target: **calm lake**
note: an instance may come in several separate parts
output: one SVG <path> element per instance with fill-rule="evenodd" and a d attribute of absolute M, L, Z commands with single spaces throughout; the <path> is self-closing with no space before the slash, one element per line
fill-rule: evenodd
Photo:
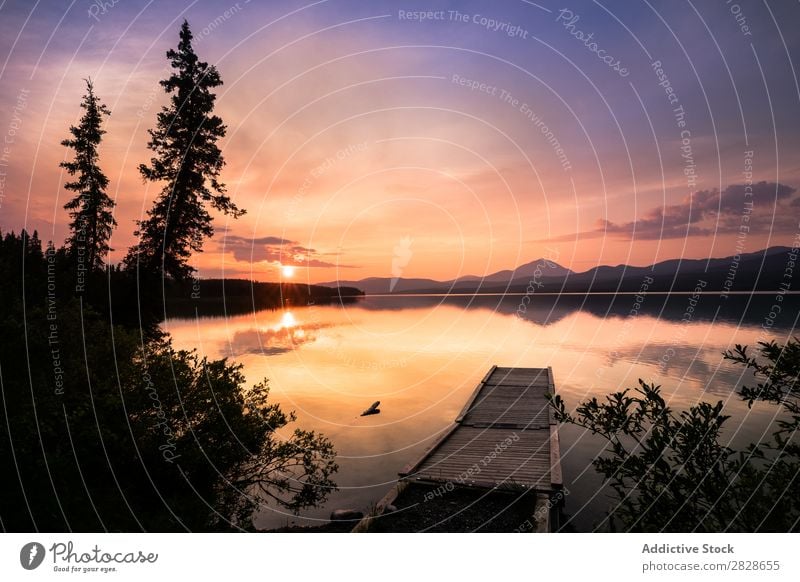
<path fill-rule="evenodd" d="M 753 345 L 760 340 L 784 341 L 795 333 L 800 297 L 785 295 L 775 311 L 775 295 L 730 297 L 650 294 L 643 298 L 632 295 L 537 295 L 523 305 L 521 296 L 368 296 L 348 305 L 290 307 L 235 316 L 166 320 L 162 326 L 172 334 L 176 348 L 193 349 L 210 358 L 229 357 L 242 363 L 250 385 L 266 377 L 271 388 L 270 398 L 298 415 L 296 426 L 321 431 L 333 441 L 339 456 L 338 490 L 325 506 L 296 516 L 265 506 L 256 524 L 260 527 L 318 524 L 337 508 L 367 509 L 390 489 L 403 466 L 417 458 L 454 419 L 477 384 L 491 366 L 552 367 L 557 390 L 572 408 L 581 400 L 637 384 L 638 377 L 660 383 L 674 408 L 683 408 L 701 400 L 726 402 L 728 436 L 736 447 L 766 436 L 777 409 L 762 404 L 749 409 L 733 392 L 743 382 L 742 369 L 723 361 L 721 353 L 736 343 Z M 601 525 L 609 499 L 590 463 L 602 445 L 593 436 L 571 427 L 560 428 L 568 529 L 587 532 Z M 376 400 L 381 400 L 380 415 L 358 416 Z"/>

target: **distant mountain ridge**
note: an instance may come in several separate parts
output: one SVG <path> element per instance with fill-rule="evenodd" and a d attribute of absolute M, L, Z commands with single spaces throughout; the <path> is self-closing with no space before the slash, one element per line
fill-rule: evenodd
<path fill-rule="evenodd" d="M 548 276 L 566 276 L 574 272 L 548 259 L 541 258 L 520 266 L 513 270 L 502 270 L 483 277 L 472 275 L 463 276 L 454 280 L 440 281 L 431 279 L 417 278 L 370 277 L 356 281 L 352 280 L 333 282 L 318 283 L 318 285 L 334 287 L 341 286 L 350 287 L 354 286 L 368 294 L 398 293 L 409 292 L 419 289 L 431 289 L 444 290 L 464 286 L 474 286 L 478 284 L 501 283 L 523 277 L 534 277 L 537 271 L 546 271 Z"/>
<path fill-rule="evenodd" d="M 647 290 L 683 292 L 695 290 L 700 280 L 704 283 L 703 290 L 724 293 L 740 291 L 758 291 L 777 290 L 785 281 L 783 277 L 792 248 L 783 246 L 775 246 L 758 251 L 720 258 L 698 259 L 671 259 L 644 267 L 624 265 L 599 266 L 577 273 L 550 260 L 540 259 L 522 265 L 513 270 L 502 270 L 484 277 L 466 276 L 447 281 L 419 278 L 372 277 L 359 280 L 345 280 L 318 284 L 333 287 L 342 286 L 355 287 L 369 294 L 390 294 L 390 282 L 394 281 L 391 294 L 416 293 L 497 293 L 512 292 L 523 293 L 530 290 L 532 282 L 535 292 L 626 292 L 639 291 L 647 280 Z M 800 282 L 795 289 L 800 290 Z"/>
<path fill-rule="evenodd" d="M 538 271 L 540 277 L 542 272 L 549 276 L 568 276 L 574 272 L 549 259 L 540 258 L 520 266 L 513 270 L 504 270 L 493 273 L 484 277 L 476 276 L 463 276 L 446 283 L 458 283 L 479 281 L 490 282 L 502 282 L 525 277 L 535 277 Z"/>

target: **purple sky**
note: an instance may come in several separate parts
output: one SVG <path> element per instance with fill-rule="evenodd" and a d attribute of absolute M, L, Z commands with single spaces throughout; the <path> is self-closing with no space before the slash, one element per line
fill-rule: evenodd
<path fill-rule="evenodd" d="M 77 117 L 86 76 L 112 111 L 101 153 L 119 223 L 112 241 L 116 261 L 133 240 L 134 221 L 149 206 L 161 185 L 143 183 L 135 168 L 149 158 L 146 132 L 166 98 L 157 83 L 166 73 L 165 51 L 176 44 L 181 20 L 190 20 L 199 56 L 217 66 L 225 83 L 218 91 L 218 112 L 228 125 L 223 178 L 237 203 L 249 213 L 237 222 L 219 216 L 216 235 L 195 262 L 202 274 L 274 279 L 280 265 L 297 264 L 299 275 L 312 281 L 392 275 L 398 244 L 405 252 L 403 276 L 447 279 L 513 267 L 544 255 L 580 272 L 597 264 L 645 264 L 676 257 L 722 256 L 790 242 L 797 236 L 800 204 L 800 92 L 797 81 L 800 4 L 757 2 L 340 2 L 120 2 L 0 2 L 0 229 L 38 228 L 42 239 L 65 239 L 65 177 L 58 165 L 68 153 L 59 143 Z"/>

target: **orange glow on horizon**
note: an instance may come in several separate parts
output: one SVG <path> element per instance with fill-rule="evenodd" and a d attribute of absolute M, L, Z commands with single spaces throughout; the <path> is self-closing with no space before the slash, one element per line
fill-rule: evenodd
<path fill-rule="evenodd" d="M 495 58 L 515 59 L 514 45 L 497 45 L 496 57 L 430 47 L 427 29 L 409 28 L 394 19 L 352 23 L 360 32 L 320 24 L 328 15 L 296 17 L 291 27 L 254 31 L 280 14 L 270 3 L 252 3 L 225 23 L 225 34 L 202 33 L 218 14 L 212 3 L 200 2 L 189 11 L 198 58 L 216 64 L 225 84 L 216 91 L 215 112 L 229 129 L 220 145 L 226 164 L 221 178 L 235 203 L 248 213 L 237 220 L 214 213 L 216 233 L 191 260 L 202 278 L 250 278 L 262 281 L 298 279 L 313 283 L 396 276 L 395 246 L 407 238 L 414 241 L 402 258 L 402 277 L 444 281 L 466 276 L 484 276 L 546 258 L 580 273 L 601 265 L 647 266 L 668 259 L 734 256 L 741 209 L 734 203 L 725 217 L 703 214 L 703 221 L 689 223 L 686 203 L 690 190 L 676 149 L 672 115 L 648 66 L 641 68 L 644 109 L 628 107 L 629 87 L 608 78 L 607 111 L 598 111 L 583 93 L 583 77 L 561 67 L 559 53 L 535 55 L 546 73 L 543 85 Z M 127 8 L 119 4 L 106 26 L 87 36 L 92 50 L 81 49 L 83 33 L 60 34 L 42 51 L 35 33 L 22 35 L 3 75 L 2 102 L 20 113 L 13 139 L 13 159 L 0 178 L 0 230 L 38 230 L 41 239 L 61 244 L 70 230 L 60 163 L 68 153 L 60 144 L 79 117 L 85 78 L 92 77 L 99 98 L 111 108 L 100 150 L 100 164 L 110 181 L 108 192 L 117 203 L 109 263 L 119 263 L 136 240 L 136 226 L 163 186 L 142 182 L 138 165 L 150 159 L 149 132 L 168 97 L 158 83 L 165 75 L 165 52 L 176 46 L 179 26 L 151 27 L 149 20 L 126 20 Z M 800 184 L 800 166 L 777 159 L 773 123 L 781 131 L 781 156 L 796 159 L 791 109 L 780 107 L 780 119 L 771 120 L 761 108 L 748 108 L 748 125 L 760 130 L 747 138 L 762 153 L 753 171 L 753 181 L 776 181 L 797 188 Z M 742 128 L 736 116 L 721 116 L 719 129 L 698 107 L 693 139 L 702 150 L 704 180 L 695 190 L 711 191 L 742 182 L 739 148 L 727 146 L 718 151 L 717 133 L 735 137 Z M 749 223 L 748 250 L 791 244 L 796 231 L 788 196 L 778 199 L 764 196 L 757 225 Z M 453 73 L 483 80 L 529 105 L 570 157 L 567 172 L 549 140 L 519 107 L 452 81 Z M 395 24 L 399 38 L 414 31 L 416 48 L 371 50 Z M 705 77 L 726 87 L 728 76 L 709 59 L 701 59 Z M 683 104 L 706 102 L 687 76 Z M 158 19 L 183 18 L 183 9 L 165 2 Z M 657 113 L 658 138 L 654 141 L 646 111 Z M 22 14 L 10 13 L 7 21 L 24 26 Z M 455 35 L 464 31 L 454 23 L 443 23 Z M 40 27 L 58 23 L 42 16 Z M 246 37 L 248 50 L 236 47 Z M 573 38 L 562 37 L 571 51 Z M 747 70 L 760 81 L 759 70 Z"/>

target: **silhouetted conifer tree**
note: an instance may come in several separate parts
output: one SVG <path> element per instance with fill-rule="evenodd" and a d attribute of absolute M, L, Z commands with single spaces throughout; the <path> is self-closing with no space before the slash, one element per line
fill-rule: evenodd
<path fill-rule="evenodd" d="M 70 234 L 66 242 L 68 250 L 89 271 L 103 268 L 104 258 L 110 249 L 108 242 L 116 222 L 112 213 L 115 203 L 106 193 L 108 179 L 99 167 L 98 147 L 105 132 L 102 128 L 103 117 L 111 114 L 107 108 L 94 93 L 92 81 L 87 79 L 87 91 L 80 106 L 86 111 L 77 125 L 69 127 L 73 138 L 62 140 L 62 145 L 73 149 L 75 154 L 74 159 L 60 164 L 74 180 L 65 184 L 65 188 L 76 193 L 75 197 L 64 205 L 64 209 L 68 210 L 72 220 L 70 224 Z"/>
<path fill-rule="evenodd" d="M 140 170 L 145 180 L 164 182 L 164 186 L 145 220 L 139 222 L 139 243 L 131 249 L 125 261 L 127 268 L 147 273 L 161 274 L 180 280 L 188 278 L 194 272 L 188 261 L 192 253 L 201 251 L 202 243 L 214 233 L 209 207 L 238 218 L 244 213 L 231 201 L 218 177 L 225 163 L 216 142 L 226 134 L 226 128 L 221 119 L 213 113 L 216 96 L 210 90 L 223 84 L 215 67 L 199 60 L 192 46 L 192 35 L 188 23 L 184 21 L 177 50 L 166 52 L 175 72 L 160 83 L 171 96 L 169 103 L 158 114 L 156 128 L 151 130 L 148 146 L 154 153 L 149 165 L 141 164 Z"/>

